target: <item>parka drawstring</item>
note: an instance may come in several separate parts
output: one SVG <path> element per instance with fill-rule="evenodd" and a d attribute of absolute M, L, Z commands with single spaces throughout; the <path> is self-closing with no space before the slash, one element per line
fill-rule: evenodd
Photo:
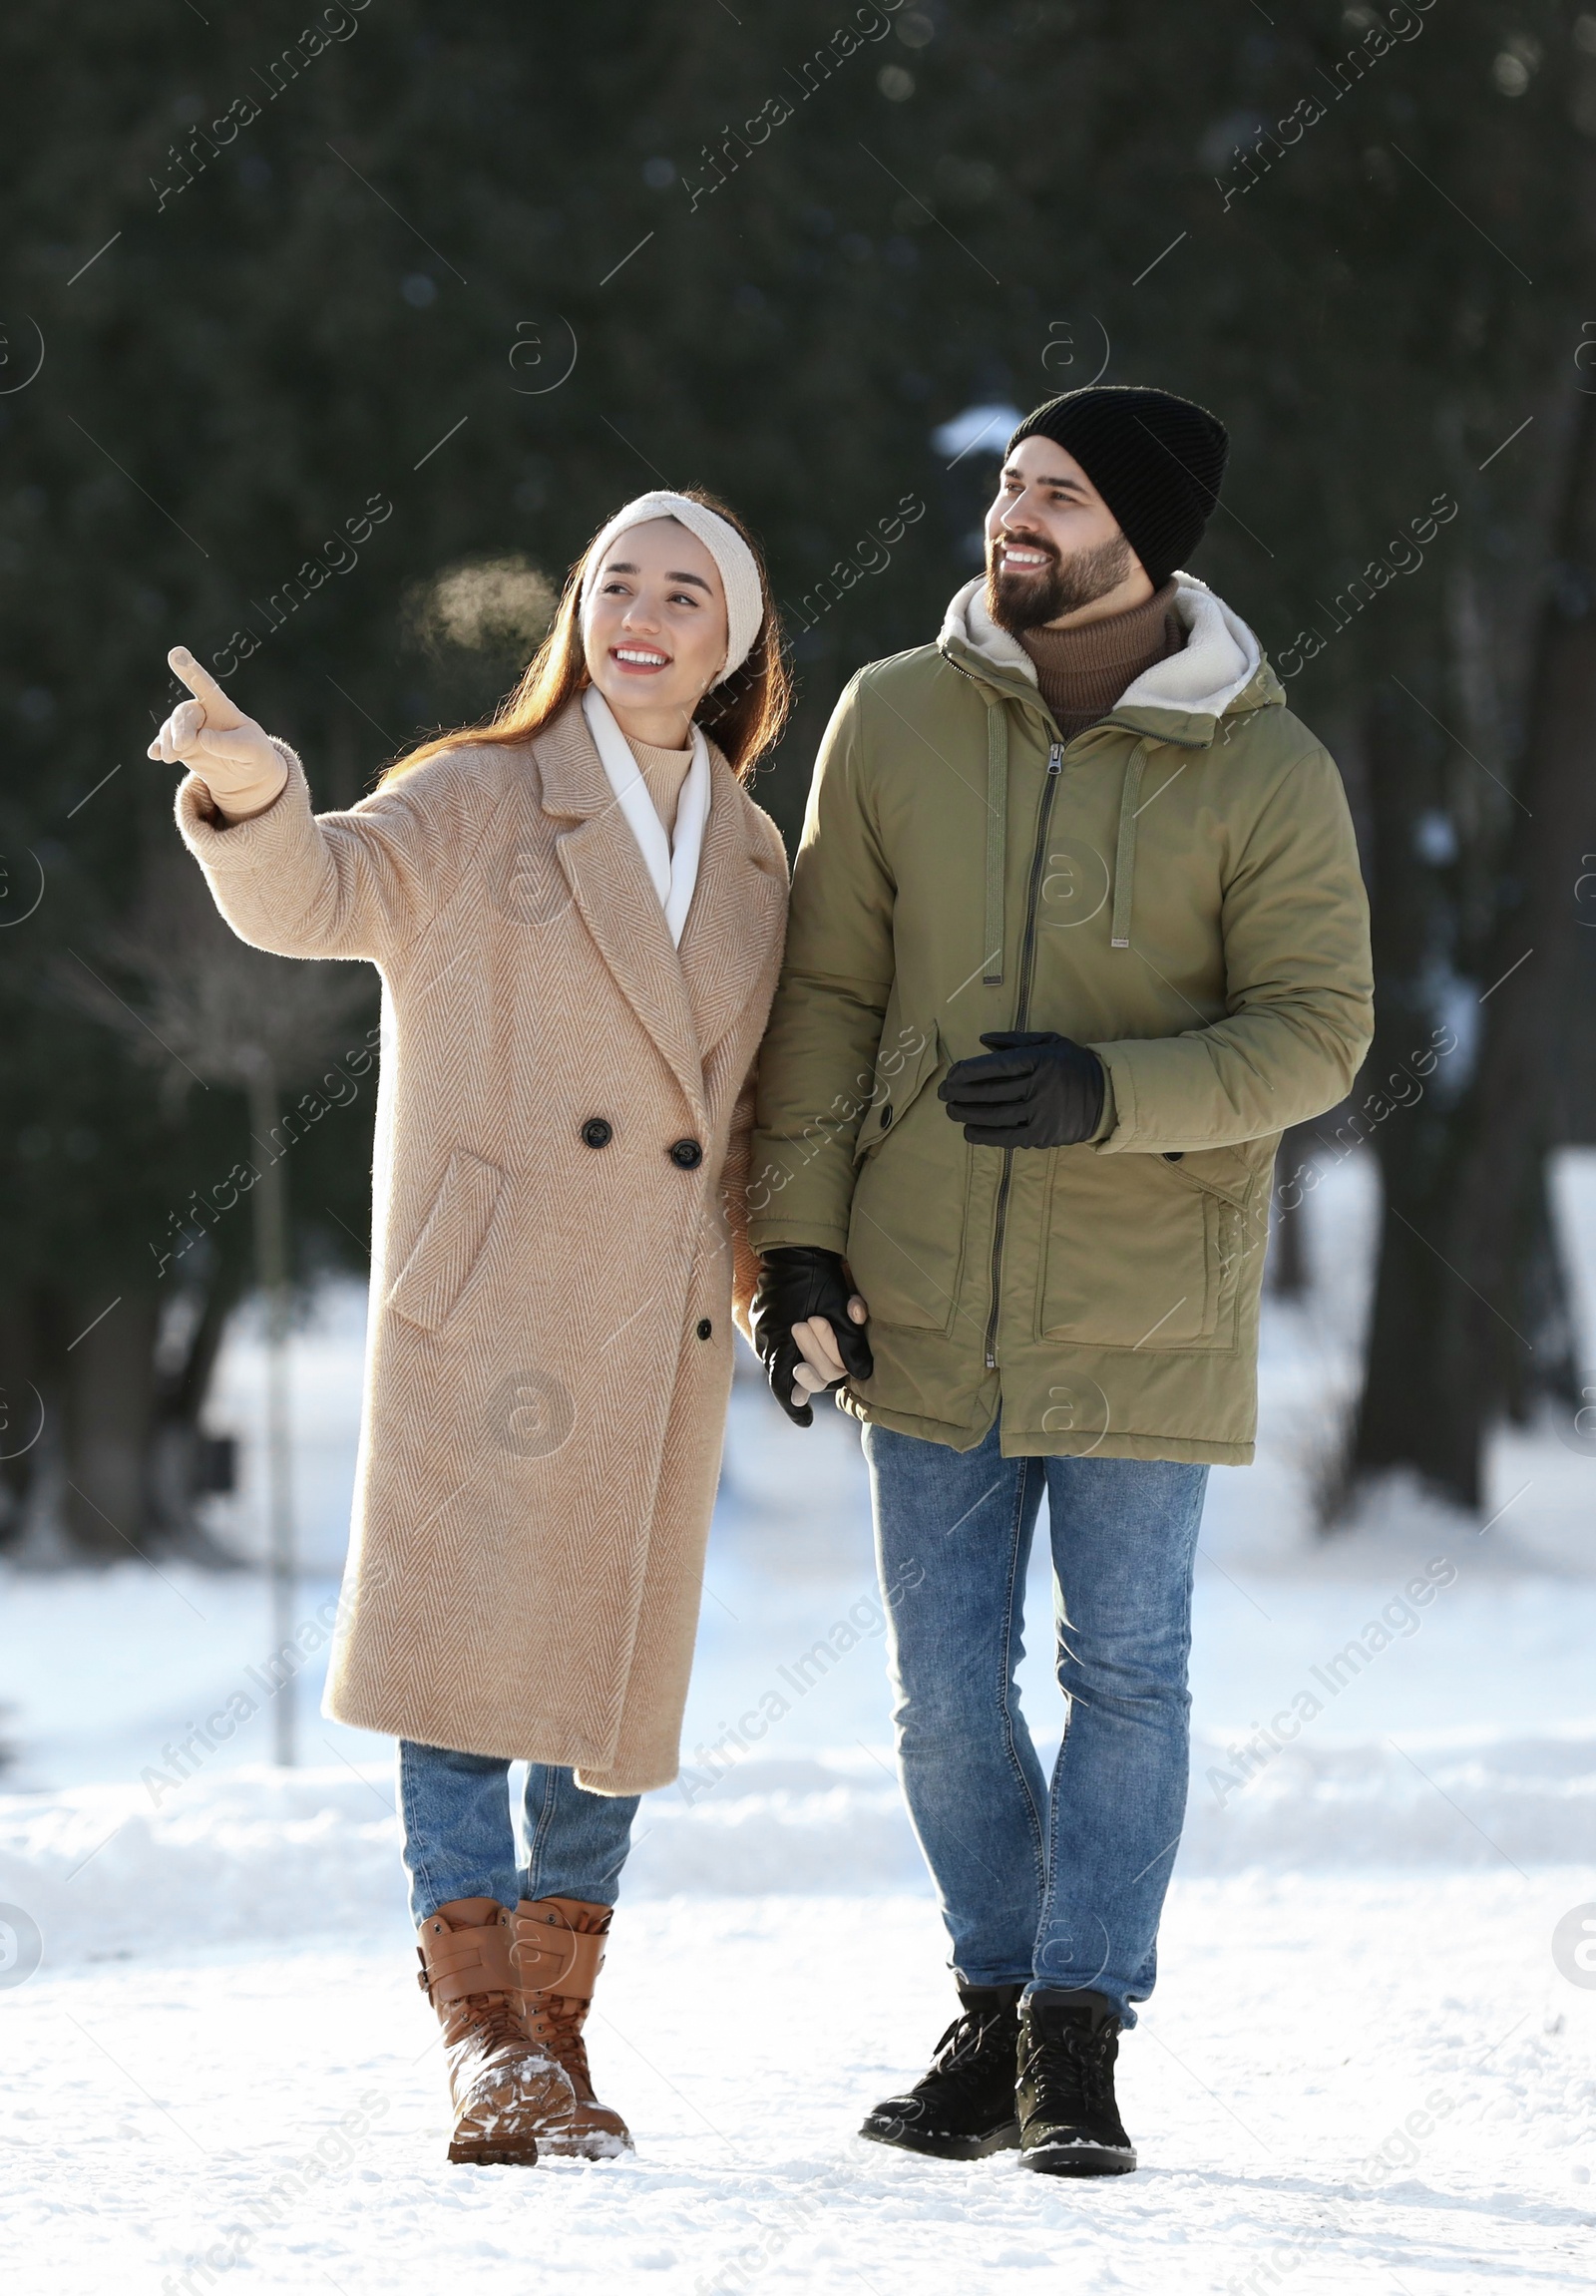
<path fill-rule="evenodd" d="M 983 985 L 1001 985 L 1003 978 L 1007 748 L 1007 720 L 1005 704 L 1000 698 L 987 701 L 988 760 L 988 813 L 986 859 L 986 900 Z"/>
<path fill-rule="evenodd" d="M 1116 949 L 1129 949 L 1139 792 L 1149 744 L 1143 739 L 1137 743 L 1128 760 L 1122 792 L 1115 866 L 1110 947 Z"/>
<path fill-rule="evenodd" d="M 1000 697 L 987 703 L 988 752 L 985 935 L 983 985 L 1003 984 L 1004 913 L 1008 741 L 1006 706 Z M 1139 795 L 1150 742 L 1139 740 L 1128 759 L 1121 797 L 1115 867 L 1110 946 L 1115 949 L 1129 949 Z"/>

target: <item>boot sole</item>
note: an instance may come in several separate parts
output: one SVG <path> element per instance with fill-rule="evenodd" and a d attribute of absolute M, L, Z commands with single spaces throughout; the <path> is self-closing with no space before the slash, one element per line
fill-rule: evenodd
<path fill-rule="evenodd" d="M 539 2157 L 539 2148 L 535 2140 L 529 2138 L 516 2143 L 481 2141 L 452 2141 L 447 2149 L 450 2163 L 485 2166 L 494 2165 L 535 2165 Z"/>
<path fill-rule="evenodd" d="M 1021 2152 L 1021 2165 L 1038 2173 L 1078 2178 L 1109 2176 L 1134 2172 L 1139 2164 L 1134 2151 L 1124 2152 L 1103 2147 L 1075 2146 L 1052 2148 L 1042 2145 Z"/>
<path fill-rule="evenodd" d="M 979 2136 L 965 2136 L 933 2131 L 911 2130 L 903 2124 L 896 2134 L 864 2123 L 857 2133 L 865 2139 L 932 2157 L 960 2161 L 981 2159 L 1000 2150 L 1017 2148 L 1020 2141 L 1019 2123 L 1016 2119 L 1002 2124 Z"/>

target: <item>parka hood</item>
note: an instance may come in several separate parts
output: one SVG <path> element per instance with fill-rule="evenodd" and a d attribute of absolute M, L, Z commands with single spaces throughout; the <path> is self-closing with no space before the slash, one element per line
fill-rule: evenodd
<path fill-rule="evenodd" d="M 1217 720 L 1244 696 L 1249 707 L 1285 698 L 1253 630 L 1214 591 L 1191 574 L 1176 572 L 1174 609 L 1189 633 L 1185 647 L 1141 673 L 1114 705 L 1115 717 L 1134 712 L 1137 722 L 1154 713 L 1172 718 Z M 985 604 L 983 576 L 964 584 L 950 603 L 938 641 L 939 651 L 1002 685 L 1018 679 L 1037 689 L 1035 666 L 1018 639 L 994 622 Z"/>

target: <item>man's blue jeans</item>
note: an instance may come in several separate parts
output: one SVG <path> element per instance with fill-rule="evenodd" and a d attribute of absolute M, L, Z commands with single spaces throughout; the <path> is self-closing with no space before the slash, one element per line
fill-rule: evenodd
<path fill-rule="evenodd" d="M 418 1927 L 443 1905 L 465 1897 L 490 1897 L 513 1909 L 519 1899 L 563 1896 L 594 1904 L 614 1905 L 638 1796 L 600 1796 L 579 1786 L 570 1767 L 530 1764 L 524 1796 L 526 1860 L 520 1860 L 509 1794 L 509 1761 L 400 1740 L 398 1761 L 400 1805 L 412 1919 Z"/>
<path fill-rule="evenodd" d="M 874 1425 L 866 1426 L 899 1754 L 910 1813 L 938 1889 L 960 1979 L 971 1985 L 1096 1990 L 1128 2026 L 1155 1983 L 1157 1927 L 1184 1817 L 1188 1781 L 1190 1605 L 1193 1563 L 1208 1469 L 1201 1465 L 1088 1457 L 1002 1458 L 998 1428 L 967 1453 Z M 1045 1484 L 1057 1598 L 1057 1679 L 1070 1704 L 1049 1792 L 1015 1693 L 1027 1558 Z"/>

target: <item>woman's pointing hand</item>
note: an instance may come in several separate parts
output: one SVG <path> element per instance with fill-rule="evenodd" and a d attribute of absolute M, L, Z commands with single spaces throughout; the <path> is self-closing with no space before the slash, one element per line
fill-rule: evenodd
<path fill-rule="evenodd" d="M 215 805 L 230 820 L 241 820 L 264 811 L 280 793 L 289 772 L 284 758 L 259 725 L 239 711 L 189 649 L 179 646 L 169 652 L 169 664 L 195 696 L 174 709 L 147 750 L 150 757 L 168 763 L 181 763 L 205 784 Z"/>

